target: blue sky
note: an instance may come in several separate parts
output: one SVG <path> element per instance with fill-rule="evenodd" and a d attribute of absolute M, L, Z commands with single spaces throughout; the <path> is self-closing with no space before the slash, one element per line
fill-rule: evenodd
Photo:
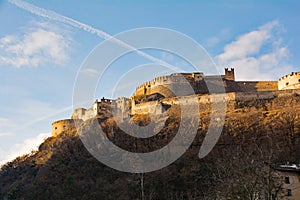
<path fill-rule="evenodd" d="M 298 0 L 258 1 L 217 0 L 213 1 L 139 1 L 135 0 L 125 1 L 98 1 L 60 0 L 38 1 L 31 0 L 26 2 L 70 18 L 112 35 L 131 29 L 147 27 L 159 27 L 171 29 L 181 32 L 194 39 L 206 49 L 216 63 L 221 72 L 224 66 L 235 67 L 237 80 L 276 80 L 281 76 L 292 71 L 300 71 L 299 67 L 300 59 L 298 55 L 300 51 L 300 4 Z M 69 117 L 72 113 L 72 98 L 73 86 L 79 69 L 84 60 L 89 54 L 103 39 L 97 35 L 63 22 L 39 16 L 21 8 L 5 0 L 0 0 L 0 132 L 0 163 L 30 150 L 45 137 L 50 135 L 52 122 L 56 120 Z M 111 97 L 110 91 L 116 80 L 132 66 L 150 61 L 133 54 L 118 60 L 101 84 L 102 88 L 95 93 L 99 99 L 103 96 Z M 180 60 L 172 54 L 150 51 L 149 53 L 171 64 L 178 64 Z M 129 96 L 135 88 L 130 88 L 123 93 Z M 191 69 L 183 63 L 182 68 L 185 72 Z M 152 78 L 145 76 L 144 81 Z"/>

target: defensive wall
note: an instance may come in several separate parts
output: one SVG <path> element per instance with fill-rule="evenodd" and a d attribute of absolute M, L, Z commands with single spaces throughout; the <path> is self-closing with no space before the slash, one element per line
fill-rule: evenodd
<path fill-rule="evenodd" d="M 119 97 L 121 98 L 117 98 L 112 105 L 112 109 L 114 110 L 114 114 L 119 116 L 122 118 L 120 119 L 125 119 L 131 117 L 129 116 L 130 114 L 130 99 L 129 99 L 125 97 Z"/>
<path fill-rule="evenodd" d="M 110 99 L 106 99 L 103 97 L 99 102 L 96 98 L 96 100 L 93 105 L 94 116 L 100 115 L 99 116 L 107 117 L 111 114 L 111 110 L 114 105 L 115 107 L 115 100 Z"/>
<path fill-rule="evenodd" d="M 112 117 L 112 110 L 123 118 L 127 118 L 131 115 L 140 114 L 161 114 L 173 105 L 179 104 L 178 98 L 181 97 L 186 100 L 179 102 L 187 107 L 194 99 L 191 95 L 197 95 L 199 107 L 207 109 L 211 102 L 226 102 L 228 108 L 236 106 L 236 102 L 241 101 L 263 100 L 272 99 L 278 96 L 287 96 L 295 93 L 300 94 L 300 72 L 293 72 L 280 78 L 278 82 L 276 81 L 235 81 L 234 69 L 225 68 L 225 74 L 220 76 L 204 76 L 204 74 L 199 72 L 191 73 L 177 73 L 167 76 L 157 77 L 150 81 L 144 83 L 137 88 L 135 93 L 130 99 L 123 97 L 114 100 L 102 98 L 100 101 L 96 100 L 91 108 L 87 109 L 83 108 L 76 109 L 72 115 L 72 119 L 86 120 L 97 116 Z M 73 128 L 74 124 L 72 120 L 62 120 L 53 123 L 52 130 L 53 134 L 56 135 L 66 129 Z M 220 88 L 224 85 L 225 90 L 215 91 L 210 95 L 207 87 L 208 83 L 212 88 Z M 191 86 L 194 90 L 191 91 Z"/>
<path fill-rule="evenodd" d="M 232 92 L 220 94 L 198 94 L 197 96 L 200 110 L 201 112 L 201 108 L 209 109 L 208 105 L 212 102 L 219 103 L 226 103 L 228 109 L 235 108 L 237 104 L 235 103 L 242 101 L 270 100 L 276 97 L 285 96 L 289 96 L 295 94 L 300 95 L 300 89 L 294 89 L 292 90 L 261 91 L 245 92 Z M 195 99 L 194 96 L 185 96 L 184 98 L 185 100 L 179 102 L 177 97 L 165 98 L 165 99 L 141 103 L 137 104 L 133 104 L 131 108 L 131 115 L 138 114 L 162 114 L 166 109 L 164 108 L 174 105 L 180 105 L 187 106 Z"/>
<path fill-rule="evenodd" d="M 177 96 L 186 96 L 194 94 L 207 94 L 212 92 L 208 90 L 207 84 L 214 89 L 213 93 L 224 93 L 224 88 L 226 93 L 233 92 L 245 92 L 268 91 L 274 91 L 278 90 L 278 81 L 235 81 L 234 69 L 232 67 L 231 69 L 225 68 L 225 74 L 220 76 L 204 76 L 204 74 L 199 72 L 191 73 L 177 73 L 166 76 L 158 77 L 150 81 L 144 83 L 136 88 L 133 98 L 140 101 L 144 97 L 144 101 L 148 101 L 150 95 L 151 97 L 150 99 L 158 100 L 163 98 L 167 98 Z M 193 87 L 193 92 L 188 88 Z M 155 95 L 160 96 L 160 98 L 155 98 Z"/>
<path fill-rule="evenodd" d="M 82 120 L 78 119 L 66 119 L 62 120 L 56 121 L 52 123 L 52 136 L 56 137 L 56 136 L 65 131 L 68 131 L 74 129 L 76 127 L 75 124 L 75 123 L 77 124 L 78 122 L 78 124 L 82 122 Z"/>
<path fill-rule="evenodd" d="M 299 89 L 300 87 L 300 72 L 291 72 L 291 73 L 286 75 L 282 77 L 278 80 L 278 89 L 280 90 L 295 89 Z"/>
<path fill-rule="evenodd" d="M 86 109 L 84 108 L 79 108 L 75 109 L 71 117 L 71 119 L 83 119 L 81 120 L 86 121 L 88 119 L 92 118 L 96 116 L 94 111 L 93 108 Z"/>
<path fill-rule="evenodd" d="M 192 83 L 193 82 L 197 82 L 203 80 L 203 73 L 197 72 L 195 73 L 178 73 L 172 74 L 169 76 L 163 76 L 155 78 L 152 80 L 144 83 L 136 88 L 136 90 L 134 96 L 140 96 L 151 95 L 157 93 L 159 93 L 165 97 L 168 97 L 175 96 L 173 92 L 171 91 L 179 91 L 178 87 L 182 88 L 189 87 Z M 184 95 L 190 95 L 188 93 Z M 185 91 L 187 90 L 183 90 L 181 91 Z"/>
<path fill-rule="evenodd" d="M 194 94 L 192 93 L 199 94 L 205 94 L 209 93 L 206 83 L 211 85 L 216 84 L 216 88 L 223 88 L 219 85 L 224 83 L 224 88 L 226 93 L 235 92 L 243 92 L 270 91 L 274 91 L 278 90 L 278 82 L 276 81 L 234 81 L 223 79 L 223 83 L 216 77 L 206 77 L 205 81 L 200 81 L 189 85 L 185 84 L 178 83 L 171 85 L 161 85 L 149 87 L 149 89 L 144 92 L 140 91 L 142 90 L 137 91 L 134 95 L 135 98 L 139 96 L 143 96 L 146 98 L 149 96 L 156 94 L 160 94 L 166 98 L 177 96 L 186 96 Z M 181 94 L 175 95 L 172 91 L 176 91 Z M 191 85 L 194 90 L 195 91 L 191 92 L 190 87 Z M 215 93 L 221 93 L 224 91 L 220 90 L 221 91 L 215 91 Z"/>
<path fill-rule="evenodd" d="M 115 100 L 109 99 L 105 99 L 104 97 L 99 101 L 96 99 L 91 108 L 87 109 L 83 108 L 79 108 L 75 109 L 71 117 L 71 119 L 80 119 L 84 121 L 91 118 L 98 116 L 103 117 L 110 117 L 112 113 L 112 110 L 114 110 L 116 114 L 122 114 L 123 118 L 128 117 L 129 111 L 129 99 L 124 97 L 119 98 Z"/>
<path fill-rule="evenodd" d="M 274 91 L 278 90 L 278 82 L 276 81 L 236 81 L 237 88 L 237 92 L 247 92 L 264 91 Z"/>
<path fill-rule="evenodd" d="M 132 115 L 141 114 L 154 114 L 159 115 L 157 114 L 162 114 L 164 110 L 163 109 L 162 103 L 158 101 L 149 101 L 151 102 L 147 102 L 138 104 L 132 103 L 131 112 L 130 114 Z"/>

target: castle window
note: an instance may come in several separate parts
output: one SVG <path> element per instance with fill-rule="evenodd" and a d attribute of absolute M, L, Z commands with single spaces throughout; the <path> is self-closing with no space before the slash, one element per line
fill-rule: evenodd
<path fill-rule="evenodd" d="M 285 182 L 286 184 L 290 184 L 290 182 L 289 177 L 285 177 Z"/>
<path fill-rule="evenodd" d="M 287 189 L 287 196 L 292 196 L 292 192 L 291 189 Z"/>
<path fill-rule="evenodd" d="M 57 130 L 57 127 L 55 127 L 55 130 Z"/>
<path fill-rule="evenodd" d="M 300 79 L 298 79 L 298 82 L 300 82 Z"/>
<path fill-rule="evenodd" d="M 289 82 L 286 82 L 286 86 L 289 85 Z"/>

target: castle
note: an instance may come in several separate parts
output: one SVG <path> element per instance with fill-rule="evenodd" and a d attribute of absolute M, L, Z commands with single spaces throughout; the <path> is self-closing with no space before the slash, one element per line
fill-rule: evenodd
<path fill-rule="evenodd" d="M 225 101 L 230 106 L 234 101 L 243 100 L 272 99 L 279 95 L 284 95 L 293 92 L 300 93 L 300 72 L 293 72 L 280 78 L 278 81 L 236 81 L 233 67 L 232 69 L 225 68 L 225 72 L 224 75 L 218 76 L 205 76 L 202 72 L 186 73 L 175 73 L 168 76 L 157 77 L 150 81 L 144 83 L 137 87 L 135 93 L 129 98 L 123 97 L 115 99 L 116 100 L 102 98 L 100 101 L 96 100 L 91 108 L 77 108 L 72 115 L 71 119 L 60 120 L 52 123 L 52 135 L 55 136 L 65 130 L 75 128 L 75 122 L 81 122 L 96 117 L 105 117 L 118 116 L 122 119 L 129 119 L 131 115 L 142 114 L 146 114 L 150 113 L 156 115 L 162 114 L 173 105 L 180 104 L 174 97 L 176 96 L 172 91 L 177 88 L 181 88 L 180 96 L 187 96 L 186 104 L 188 104 L 188 96 L 196 94 L 198 98 L 199 104 L 206 104 L 212 101 Z M 221 80 L 224 86 L 225 92 L 224 96 L 224 90 L 219 92 L 215 90 L 213 94 L 209 94 L 207 84 L 215 84 L 217 79 Z M 188 86 L 191 87 L 194 91 L 183 89 Z"/>
<path fill-rule="evenodd" d="M 177 73 L 166 76 L 158 77 L 137 87 L 134 96 L 136 100 L 140 96 L 146 96 L 147 100 L 154 99 L 162 98 L 166 98 L 174 96 L 170 90 L 179 86 L 180 88 L 184 87 L 184 84 L 188 84 L 192 86 L 195 94 L 205 94 L 209 93 L 207 86 L 207 84 L 213 84 L 216 80 L 221 78 L 223 82 L 225 89 L 226 93 L 231 92 L 243 92 L 266 91 L 274 91 L 278 89 L 278 81 L 235 81 L 234 68 L 229 69 L 225 67 L 225 74 L 220 76 L 206 76 L 202 73 L 198 72 L 192 73 Z M 187 93 L 182 95 L 184 96 L 193 95 L 188 93 Z M 171 88 L 167 91 L 166 88 Z"/>

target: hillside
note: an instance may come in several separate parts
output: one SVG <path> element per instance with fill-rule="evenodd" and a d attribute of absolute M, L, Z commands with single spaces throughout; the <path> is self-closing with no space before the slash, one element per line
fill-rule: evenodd
<path fill-rule="evenodd" d="M 274 168 L 276 164 L 290 162 L 300 163 L 300 96 L 293 94 L 275 98 L 271 100 L 249 101 L 240 101 L 235 103 L 235 108 L 230 108 L 227 112 L 226 120 L 221 137 L 211 153 L 203 159 L 198 159 L 198 152 L 209 123 L 210 112 L 206 111 L 202 112 L 197 136 L 189 150 L 179 159 L 174 163 L 167 167 L 154 172 L 143 174 L 133 174 L 116 171 L 102 164 L 90 155 L 83 145 L 75 129 L 62 133 L 56 137 L 47 138 L 40 146 L 38 151 L 18 158 L 2 167 L 0 173 L 0 199 L 252 199 L 254 193 L 263 198 L 274 195 L 280 198 L 281 192 L 281 179 L 276 174 Z M 97 119 L 112 141 L 123 148 L 138 152 L 144 152 L 162 147 L 171 141 L 176 132 L 179 122 L 179 109 L 174 107 L 168 111 L 169 117 L 162 131 L 149 141 L 128 137 L 119 129 L 111 118 Z M 141 125 L 149 123 L 148 116 L 134 116 L 134 122 Z M 91 129 L 90 120 L 81 126 L 85 129 Z M 114 134 L 110 134 L 113 128 Z"/>

